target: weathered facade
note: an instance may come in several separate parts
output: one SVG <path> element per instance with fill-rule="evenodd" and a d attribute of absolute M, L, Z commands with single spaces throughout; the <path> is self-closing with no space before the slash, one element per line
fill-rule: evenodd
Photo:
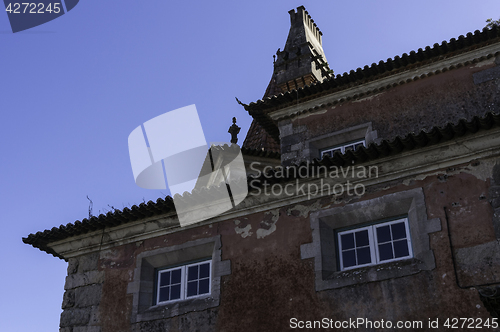
<path fill-rule="evenodd" d="M 60 332 L 173 331 L 279 331 L 327 322 L 332 325 L 362 318 L 376 324 L 356 326 L 361 330 L 375 330 L 377 322 L 411 322 L 411 330 L 430 330 L 429 323 L 437 321 L 441 331 L 447 319 L 471 318 L 485 330 L 498 330 L 493 323 L 500 311 L 500 257 L 500 29 L 492 27 L 341 75 L 333 76 L 322 49 L 322 34 L 303 7 L 290 11 L 292 25 L 285 48 L 277 54 L 274 73 L 263 99 L 244 106 L 254 120 L 241 149 L 252 177 L 248 178 L 249 195 L 241 205 L 219 216 L 187 227 L 179 227 L 172 199 L 166 198 L 30 235 L 22 241 L 69 262 Z M 182 278 L 190 274 L 190 266 L 196 267 L 197 296 L 190 297 L 184 279 L 179 283 L 183 289 L 176 299 L 173 273 L 182 269 Z M 212 185 L 185 198 L 192 199 L 222 188 Z M 209 278 L 202 275 L 202 264 L 210 267 Z M 161 273 L 170 273 L 168 283 L 163 283 Z M 210 282 L 206 293 L 201 286 L 204 279 Z M 390 229 L 389 240 L 383 240 L 383 232 Z M 343 324 L 343 330 L 355 329 Z M 393 330 L 387 325 L 379 330 Z"/>

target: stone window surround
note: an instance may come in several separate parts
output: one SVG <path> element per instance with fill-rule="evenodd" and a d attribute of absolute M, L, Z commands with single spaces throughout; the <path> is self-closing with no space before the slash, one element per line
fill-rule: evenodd
<path fill-rule="evenodd" d="M 366 123 L 351 127 L 341 130 L 316 137 L 312 139 L 306 140 L 306 149 L 309 153 L 309 159 L 311 160 L 315 158 L 321 159 L 320 150 L 326 149 L 332 147 L 359 140 L 365 140 L 365 147 L 377 139 L 377 131 L 372 130 L 372 122 Z"/>
<path fill-rule="evenodd" d="M 220 234 L 218 236 L 191 241 L 178 245 L 146 251 L 139 254 L 136 259 L 136 267 L 134 270 L 134 279 L 128 284 L 127 293 L 132 294 L 133 298 L 131 322 L 134 323 L 152 320 L 169 318 L 189 312 L 203 310 L 218 306 L 220 301 L 220 289 L 221 277 L 231 273 L 230 260 L 221 261 L 221 247 Z M 212 266 L 211 295 L 156 305 L 153 303 L 154 295 L 155 272 L 159 268 L 179 264 L 208 257 L 212 257 Z"/>
<path fill-rule="evenodd" d="M 311 214 L 310 219 L 313 242 L 301 245 L 301 259 L 314 258 L 316 291 L 339 288 L 362 283 L 378 281 L 415 274 L 423 270 L 431 270 L 435 268 L 434 251 L 430 249 L 429 234 L 441 230 L 441 221 L 437 218 L 428 220 L 422 187 L 391 194 L 380 197 L 351 204 L 319 211 Z M 344 271 L 339 270 L 337 262 L 337 250 L 334 233 L 338 229 L 360 226 L 380 220 L 399 217 L 407 215 L 412 240 L 413 258 L 405 260 L 380 264 Z"/>

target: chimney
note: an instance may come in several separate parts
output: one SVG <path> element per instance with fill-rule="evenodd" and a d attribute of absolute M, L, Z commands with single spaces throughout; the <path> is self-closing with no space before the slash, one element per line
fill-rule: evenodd
<path fill-rule="evenodd" d="M 333 71 L 331 71 L 327 62 L 326 57 L 322 48 L 322 33 L 319 28 L 304 7 L 300 6 L 295 10 L 289 10 L 291 25 L 286 43 L 283 51 L 277 50 L 277 58 L 274 64 L 274 74 L 276 78 L 276 83 L 278 87 L 282 92 L 289 91 L 303 87 L 305 85 L 309 85 L 315 82 L 320 82 L 329 77 L 333 76 Z"/>

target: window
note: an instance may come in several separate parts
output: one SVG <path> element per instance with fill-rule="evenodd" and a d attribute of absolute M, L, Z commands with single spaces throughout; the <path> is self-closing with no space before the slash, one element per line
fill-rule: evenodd
<path fill-rule="evenodd" d="M 230 261 L 221 259 L 221 248 L 220 235 L 212 237 L 198 239 L 166 247 L 144 251 L 138 254 L 136 258 L 133 280 L 128 283 L 127 293 L 132 294 L 132 314 L 131 319 L 132 323 L 149 321 L 177 316 L 190 312 L 204 310 L 218 306 L 220 301 L 220 295 L 221 277 L 231 273 Z"/>
<path fill-rule="evenodd" d="M 160 270 L 158 271 L 157 290 L 157 304 L 197 297 L 210 294 L 211 272 L 211 260 L 207 260 L 202 262 Z"/>
<path fill-rule="evenodd" d="M 382 263 L 395 261 L 412 257 L 412 250 L 407 217 L 393 221 L 382 223 L 370 226 L 343 231 L 337 233 L 339 248 L 339 258 L 341 270 L 349 269 L 377 264 Z"/>
<path fill-rule="evenodd" d="M 337 152 L 343 154 L 347 151 L 351 150 L 353 151 L 357 149 L 357 148 L 361 146 L 365 146 L 365 140 L 361 140 L 353 142 L 346 144 L 337 146 L 325 149 L 320 150 L 321 157 L 327 155 L 331 157 L 333 157 L 334 153 Z"/>
<path fill-rule="evenodd" d="M 301 146 L 296 139 L 298 137 L 297 133 L 291 124 L 286 127 L 280 128 L 280 133 L 283 132 L 282 142 L 283 146 L 290 145 L 290 151 L 284 153 L 291 153 L 295 150 L 301 155 L 309 159 L 321 158 L 326 154 L 332 157 L 335 151 L 341 153 L 345 153 L 346 151 L 353 150 L 362 145 L 366 147 L 373 142 L 378 142 L 377 135 L 377 131 L 372 129 L 372 124 L 370 122 L 332 132 L 328 132 L 318 136 L 309 139 L 305 141 L 305 145 Z"/>
<path fill-rule="evenodd" d="M 428 219 L 424 196 L 422 188 L 416 188 L 388 194 L 379 197 L 316 211 L 310 214 L 310 219 L 312 234 L 312 243 L 301 244 L 301 259 L 313 258 L 315 267 L 315 285 L 317 291 L 339 288 L 362 283 L 373 282 L 407 276 L 435 269 L 434 253 L 430 246 L 429 234 L 441 230 L 441 222 L 438 218 Z"/>

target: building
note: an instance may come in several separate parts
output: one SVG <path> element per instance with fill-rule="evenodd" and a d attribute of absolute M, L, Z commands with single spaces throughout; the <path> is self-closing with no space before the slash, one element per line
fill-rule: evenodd
<path fill-rule="evenodd" d="M 248 198 L 235 208 L 219 216 L 187 227 L 179 227 L 173 203 L 169 197 L 29 235 L 22 241 L 68 262 L 60 332 L 155 331 L 279 331 L 303 327 L 353 328 L 353 319 L 360 330 L 390 329 L 402 323 L 411 330 L 462 325 L 460 318 L 471 318 L 485 330 L 494 330 L 500 309 L 500 156 L 500 29 L 495 26 L 336 76 L 331 71 L 322 48 L 322 34 L 303 6 L 290 11 L 291 28 L 284 50 L 278 50 L 272 77 L 263 99 L 247 104 L 240 102 L 254 120 L 241 149 L 248 165 Z M 192 200 L 222 188 L 214 184 L 185 197 Z M 234 145 L 225 149 L 239 149 Z"/>

